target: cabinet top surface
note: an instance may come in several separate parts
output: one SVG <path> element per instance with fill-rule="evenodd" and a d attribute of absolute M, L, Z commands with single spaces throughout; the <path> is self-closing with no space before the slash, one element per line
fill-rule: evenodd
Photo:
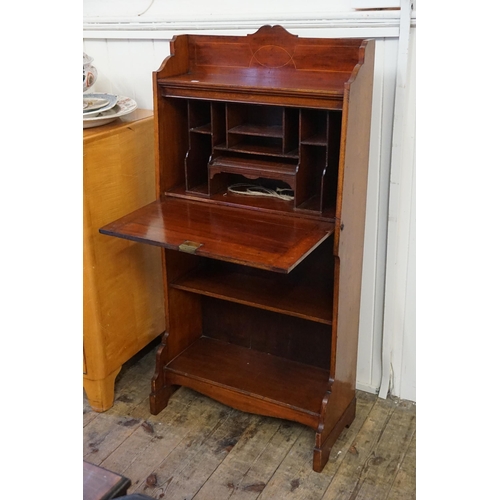
<path fill-rule="evenodd" d="M 280 26 L 264 26 L 254 34 L 243 36 L 183 35 L 174 38 L 171 44 L 171 54 L 156 73 L 157 86 L 166 88 L 210 92 L 234 92 L 258 94 L 266 94 L 277 97 L 297 97 L 306 96 L 341 100 L 346 86 L 363 62 L 365 48 L 368 41 L 360 39 L 332 39 L 302 38 L 290 33 Z"/>
<path fill-rule="evenodd" d="M 209 72 L 204 69 L 197 69 L 192 72 L 159 80 L 159 86 L 184 88 L 188 88 L 194 91 L 199 90 L 238 91 L 242 93 L 258 93 L 279 95 L 283 96 L 301 94 L 309 95 L 314 94 L 334 98 L 343 98 L 345 82 L 349 79 L 351 73 L 343 72 L 327 73 L 319 71 L 306 71 L 300 72 L 289 70 L 280 70 L 270 69 L 264 70 L 256 68 L 218 68 Z"/>
<path fill-rule="evenodd" d="M 84 142 L 90 140 L 107 136 L 117 132 L 133 123 L 148 119 L 152 121 L 153 117 L 153 110 L 137 109 L 128 115 L 119 118 L 108 124 L 91 128 L 83 129 L 83 138 Z"/>

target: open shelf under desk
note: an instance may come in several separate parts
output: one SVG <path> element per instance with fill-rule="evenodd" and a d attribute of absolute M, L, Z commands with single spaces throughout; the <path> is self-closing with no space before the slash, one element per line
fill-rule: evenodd
<path fill-rule="evenodd" d="M 281 275 L 271 273 L 266 276 L 239 272 L 235 269 L 222 269 L 218 267 L 213 269 L 209 268 L 199 269 L 184 276 L 170 286 L 186 291 L 284 314 L 332 326 L 333 287 L 306 285 L 300 282 L 293 283 L 289 281 L 285 283 L 280 279 Z"/>
<path fill-rule="evenodd" d="M 166 375 L 172 384 L 187 386 L 227 404 L 231 404 L 247 411 L 286 418 L 314 427 L 318 425 L 323 398 L 329 389 L 329 371 L 322 369 L 206 337 L 201 337 L 165 367 Z"/>

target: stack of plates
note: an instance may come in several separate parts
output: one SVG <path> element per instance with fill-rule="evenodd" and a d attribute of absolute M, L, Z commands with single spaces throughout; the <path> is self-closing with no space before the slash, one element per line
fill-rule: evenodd
<path fill-rule="evenodd" d="M 136 102 L 132 99 L 127 97 L 104 93 L 94 93 L 90 94 L 83 94 L 83 128 L 89 128 L 107 124 L 120 117 L 127 115 L 137 108 Z"/>

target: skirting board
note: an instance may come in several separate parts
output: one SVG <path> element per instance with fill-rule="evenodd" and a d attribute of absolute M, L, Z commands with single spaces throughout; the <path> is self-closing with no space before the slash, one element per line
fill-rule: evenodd
<path fill-rule="evenodd" d="M 379 387 L 377 386 L 369 385 L 360 383 L 356 383 L 356 389 L 361 391 L 373 394 L 378 394 L 379 390 Z"/>

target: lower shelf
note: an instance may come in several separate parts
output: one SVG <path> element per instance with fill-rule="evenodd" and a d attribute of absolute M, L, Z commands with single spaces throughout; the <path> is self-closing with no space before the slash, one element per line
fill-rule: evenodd
<path fill-rule="evenodd" d="M 329 389 L 329 371 L 291 361 L 275 356 L 205 337 L 201 337 L 165 367 L 166 376 L 171 384 L 187 386 L 231 406 L 242 410 L 296 421 L 314 428 L 318 426 L 323 398 Z"/>
<path fill-rule="evenodd" d="M 239 272 L 234 268 L 224 268 L 219 266 L 214 269 L 210 268 L 198 270 L 179 279 L 176 283 L 172 283 L 172 288 L 183 290 L 264 309 L 328 325 L 332 325 L 332 309 L 333 299 L 332 294 L 333 286 L 328 281 L 319 283 L 313 286 L 289 281 L 279 280 L 284 276 L 276 273 L 270 273 L 266 275 L 252 275 L 247 273 Z"/>

